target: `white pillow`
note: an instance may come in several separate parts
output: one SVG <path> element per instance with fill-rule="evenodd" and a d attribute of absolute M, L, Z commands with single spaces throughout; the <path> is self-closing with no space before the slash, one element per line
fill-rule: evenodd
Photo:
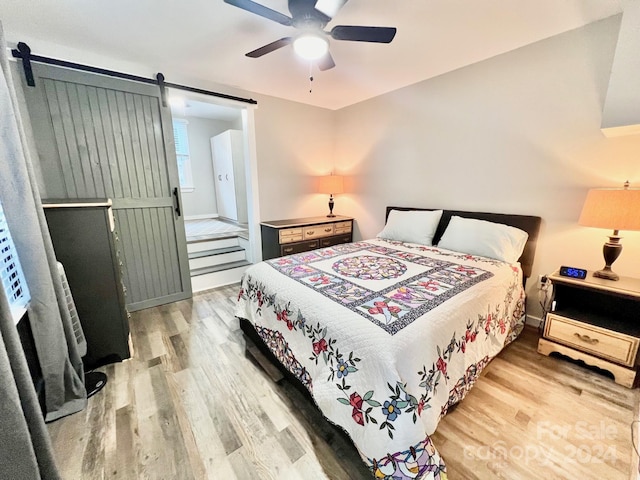
<path fill-rule="evenodd" d="M 428 211 L 409 211 L 391 210 L 384 228 L 377 236 L 381 238 L 424 245 L 431 246 L 434 235 L 442 214 L 442 210 Z"/>
<path fill-rule="evenodd" d="M 437 247 L 455 251 L 492 258 L 511 263 L 517 262 L 521 255 L 528 237 L 527 233 L 517 228 L 497 223 L 474 219 L 464 218 L 457 216 L 452 216 L 450 222 L 440 240 Z"/>

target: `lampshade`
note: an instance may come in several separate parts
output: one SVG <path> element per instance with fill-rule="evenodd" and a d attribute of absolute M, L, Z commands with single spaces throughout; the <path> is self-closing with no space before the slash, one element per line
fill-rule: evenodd
<path fill-rule="evenodd" d="M 640 189 L 626 189 L 591 189 L 589 191 L 580 216 L 579 224 L 585 226 L 610 229 L 615 230 L 640 230 Z"/>
<path fill-rule="evenodd" d="M 331 175 L 327 176 L 319 177 L 318 186 L 318 192 L 328 194 L 339 194 L 344 193 L 344 185 L 343 176 L 337 175 Z"/>
<path fill-rule="evenodd" d="M 640 189 L 630 189 L 628 180 L 622 189 L 591 189 L 588 194 L 583 207 L 579 221 L 580 225 L 599 228 L 613 229 L 613 234 L 609 236 L 609 241 L 603 245 L 603 254 L 606 266 L 602 269 L 592 273 L 596 277 L 616 281 L 620 277 L 611 269 L 612 265 L 621 253 L 622 247 L 618 230 L 640 230 Z"/>

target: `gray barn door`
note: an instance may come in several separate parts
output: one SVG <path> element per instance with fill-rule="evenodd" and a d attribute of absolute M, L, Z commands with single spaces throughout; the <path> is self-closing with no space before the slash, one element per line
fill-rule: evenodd
<path fill-rule="evenodd" d="M 68 199 L 111 198 L 123 271 L 128 310 L 137 310 L 190 297 L 191 289 L 183 217 L 177 214 L 175 209 L 180 193 L 170 112 L 168 108 L 162 107 L 157 86 L 34 63 L 35 87 L 23 86 L 39 155 L 43 184 L 43 197 Z"/>

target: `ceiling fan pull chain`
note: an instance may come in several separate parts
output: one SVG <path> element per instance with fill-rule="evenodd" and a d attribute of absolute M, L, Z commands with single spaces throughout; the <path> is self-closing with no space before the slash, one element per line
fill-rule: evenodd
<path fill-rule="evenodd" d="M 311 61 L 309 63 L 309 92 L 311 95 L 312 91 L 312 83 L 314 79 L 313 80 L 312 67 L 313 65 Z"/>

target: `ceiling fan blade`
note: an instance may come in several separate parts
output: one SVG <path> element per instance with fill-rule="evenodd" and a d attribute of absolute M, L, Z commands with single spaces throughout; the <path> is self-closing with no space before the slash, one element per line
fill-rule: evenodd
<path fill-rule="evenodd" d="M 232 5 L 255 14 L 286 26 L 292 26 L 292 19 L 285 15 L 255 2 L 251 0 L 224 0 L 225 3 Z"/>
<path fill-rule="evenodd" d="M 385 43 L 390 43 L 395 36 L 397 29 L 394 27 L 382 27 L 360 26 L 350 26 L 340 25 L 334 27 L 330 33 L 331 37 L 336 40 L 342 40 L 368 42 Z"/>
<path fill-rule="evenodd" d="M 329 51 L 323 57 L 318 60 L 318 66 L 319 70 L 324 71 L 328 70 L 334 67 L 335 67 L 335 63 Z"/>
<path fill-rule="evenodd" d="M 317 0 L 315 8 L 330 18 L 334 18 L 337 13 L 349 0 Z"/>
<path fill-rule="evenodd" d="M 292 37 L 284 37 L 257 49 L 246 54 L 247 57 L 253 58 L 257 58 L 274 51 L 285 46 L 289 45 L 292 41 Z"/>

